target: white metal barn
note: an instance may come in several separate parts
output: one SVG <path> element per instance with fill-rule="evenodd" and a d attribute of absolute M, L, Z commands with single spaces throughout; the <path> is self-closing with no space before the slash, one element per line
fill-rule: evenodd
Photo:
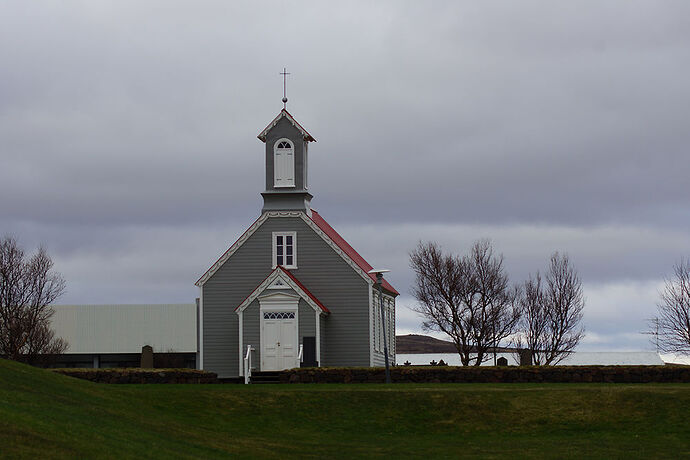
<path fill-rule="evenodd" d="M 174 355 L 176 363 L 181 363 L 183 367 L 195 368 L 198 348 L 197 317 L 197 306 L 193 304 L 141 304 L 137 305 L 66 305 L 52 306 L 55 312 L 51 321 L 56 336 L 61 337 L 69 343 L 69 348 L 64 355 L 60 356 L 54 365 L 63 367 L 139 367 L 142 346 L 150 345 L 156 353 Z"/>

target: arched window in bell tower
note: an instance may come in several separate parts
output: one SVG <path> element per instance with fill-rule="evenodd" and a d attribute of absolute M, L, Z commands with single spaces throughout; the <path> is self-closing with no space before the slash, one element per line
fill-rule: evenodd
<path fill-rule="evenodd" d="M 294 168 L 294 148 L 293 143 L 289 140 L 284 138 L 276 141 L 274 148 L 274 187 L 295 187 Z"/>

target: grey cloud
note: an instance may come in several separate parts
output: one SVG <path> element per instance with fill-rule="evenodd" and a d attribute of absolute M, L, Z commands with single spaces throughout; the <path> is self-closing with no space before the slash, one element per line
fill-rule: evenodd
<path fill-rule="evenodd" d="M 627 1 L 560 3 L 540 1 L 495 4 L 467 2 L 326 3 L 322 2 L 243 4 L 215 1 L 193 4 L 171 1 L 99 3 L 10 1 L 3 3 L 0 25 L 0 233 L 13 232 L 28 247 L 44 242 L 68 276 L 68 302 L 183 301 L 194 297 L 193 281 L 259 213 L 263 186 L 263 144 L 255 137 L 281 108 L 280 68 L 288 66 L 288 108 L 319 141 L 310 148 L 310 183 L 315 205 L 373 264 L 392 267 L 391 280 L 405 291 L 411 282 L 406 253 L 420 239 L 438 239 L 449 249 L 462 251 L 478 237 L 493 237 L 515 280 L 544 266 L 553 249 L 568 251 L 591 289 L 656 281 L 690 248 L 685 237 L 690 221 L 687 148 L 690 90 L 684 78 L 690 71 L 690 5 L 681 1 L 633 3 Z M 590 310 L 596 336 L 623 343 L 633 324 L 617 329 Z M 603 311 L 617 312 L 606 300 L 596 301 Z M 634 284 L 620 296 L 634 299 Z"/>

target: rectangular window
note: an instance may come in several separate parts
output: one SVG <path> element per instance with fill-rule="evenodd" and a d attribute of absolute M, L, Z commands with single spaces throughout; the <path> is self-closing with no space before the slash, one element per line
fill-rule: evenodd
<path fill-rule="evenodd" d="M 388 327 L 388 344 L 389 354 L 391 355 L 395 354 L 395 309 L 394 300 L 390 299 L 387 299 Z"/>
<path fill-rule="evenodd" d="M 374 314 L 374 349 L 377 353 L 383 351 L 382 340 L 381 308 L 380 304 L 379 293 L 374 291 L 373 301 L 374 300 L 373 310 Z"/>
<path fill-rule="evenodd" d="M 297 268 L 296 253 L 296 232 L 273 232 L 272 236 L 273 240 L 273 258 L 272 267 L 281 266 L 285 268 Z"/>
<path fill-rule="evenodd" d="M 380 301 L 378 291 L 374 291 L 372 298 L 372 317 L 373 335 L 374 351 L 384 353 L 384 333 L 387 342 L 389 357 L 395 353 L 395 304 L 393 299 L 384 294 L 384 313 L 382 318 Z"/>

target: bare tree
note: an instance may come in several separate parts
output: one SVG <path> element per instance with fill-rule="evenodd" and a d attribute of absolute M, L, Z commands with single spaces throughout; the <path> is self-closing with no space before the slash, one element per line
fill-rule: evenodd
<path fill-rule="evenodd" d="M 549 268 L 543 282 L 539 272 L 525 282 L 520 302 L 521 309 L 520 332 L 515 342 L 517 348 L 529 350 L 535 365 L 551 365 L 559 363 L 574 350 L 584 336 L 584 328 L 580 324 L 583 316 L 584 300 L 581 281 L 567 255 L 556 252 L 551 256 Z"/>
<path fill-rule="evenodd" d="M 480 240 L 473 245 L 468 255 L 462 257 L 451 254 L 444 254 L 436 243 L 420 243 L 410 254 L 410 264 L 416 275 L 413 294 L 420 304 L 415 310 L 425 318 L 423 329 L 443 332 L 451 338 L 460 356 L 462 365 L 479 365 L 490 357 L 489 353 L 503 340 L 513 333 L 519 318 L 519 309 L 517 305 L 517 290 L 509 285 L 508 278 L 503 267 L 503 257 L 494 255 L 491 243 L 486 240 Z"/>
<path fill-rule="evenodd" d="M 690 260 L 674 265 L 674 276 L 666 281 L 664 289 L 661 294 L 661 300 L 658 306 L 658 342 L 661 350 L 669 353 L 690 354 Z"/>
<path fill-rule="evenodd" d="M 520 353 L 524 350 L 528 351 L 533 364 L 538 365 L 543 364 L 542 355 L 537 351 L 546 349 L 549 323 L 549 318 L 541 276 L 538 271 L 535 276 L 530 275 L 529 279 L 524 283 L 522 294 L 520 299 L 521 317 L 518 327 L 520 332 L 513 340 L 518 358 L 518 362 L 522 363 L 522 359 L 520 359 Z"/>
<path fill-rule="evenodd" d="M 0 356 L 15 360 L 33 363 L 40 360 L 42 356 L 63 353 L 68 345 L 63 339 L 55 337 L 50 327 L 50 319 L 54 312 L 49 305 L 64 292 L 65 283 L 60 274 L 53 271 L 53 261 L 42 247 L 33 256 L 27 257 L 14 238 L 4 237 L 0 242 Z"/>

